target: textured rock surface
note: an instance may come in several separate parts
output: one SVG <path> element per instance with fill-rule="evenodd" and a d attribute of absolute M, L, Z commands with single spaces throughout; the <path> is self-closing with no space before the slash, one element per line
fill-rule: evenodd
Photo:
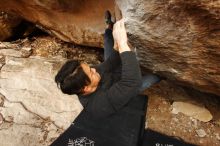
<path fill-rule="evenodd" d="M 220 65 L 220 8 L 220 2 L 217 0 L 214 1 L 210 0 L 202 0 L 204 1 L 196 0 L 192 1 L 176 0 L 131 0 L 127 1 L 119 0 L 120 1 L 119 5 L 122 10 L 122 12 L 127 21 L 127 27 L 132 39 L 131 43 L 137 47 L 138 54 L 142 65 L 147 68 L 157 73 L 167 77 L 171 80 L 175 81 L 184 85 L 190 86 L 200 90 L 220 95 L 220 77 L 219 73 Z"/>
<path fill-rule="evenodd" d="M 12 10 L 26 19 L 35 23 L 42 25 L 48 32 L 57 36 L 65 41 L 69 41 L 84 45 L 95 46 L 101 47 L 103 44 L 102 33 L 103 35 L 105 25 L 104 24 L 104 17 L 103 15 L 106 9 L 113 10 L 113 0 L 105 0 L 107 1 L 99 0 L 92 0 L 88 1 L 82 0 L 75 0 L 71 1 L 67 0 L 59 1 L 61 0 L 46 0 L 42 1 L 36 0 L 19 0 L 21 1 L 13 0 L 10 1 L 6 0 L 0 0 L 0 9 L 6 10 Z"/>
<path fill-rule="evenodd" d="M 220 4 L 219 0 L 195 0 L 191 1 L 177 0 L 117 0 L 123 15 L 126 19 L 126 27 L 130 35 L 131 44 L 136 47 L 141 64 L 146 68 L 167 78 L 175 82 L 186 86 L 190 86 L 201 91 L 212 93 L 220 95 L 220 74 L 219 76 L 220 63 Z M 0 0 L 0 9 L 12 10 L 19 14 L 30 21 L 40 24 L 52 33 L 66 41 L 72 41 L 80 44 L 94 46 L 102 46 L 102 33 L 104 28 L 103 17 L 103 13 L 105 9 L 112 9 L 113 5 L 113 0 L 100 1 L 102 0 L 84 1 L 77 0 L 73 1 L 50 1 L 48 0 L 44 1 L 32 0 L 28 1 L 22 0 L 18 1 L 14 0 L 9 1 L 5 0 Z"/>
<path fill-rule="evenodd" d="M 61 93 L 54 82 L 54 75 L 64 61 L 60 59 L 47 59 L 39 57 L 23 58 L 17 58 L 9 56 L 6 56 L 5 60 L 5 64 L 2 68 L 0 74 L 0 93 L 2 93 L 0 103 L 0 112 L 3 118 L 3 123 L 0 122 L 0 140 L 2 146 L 17 145 L 27 146 L 44 145 L 48 145 L 68 127 L 73 120 L 82 109 L 82 108 L 76 96 L 68 96 Z"/>

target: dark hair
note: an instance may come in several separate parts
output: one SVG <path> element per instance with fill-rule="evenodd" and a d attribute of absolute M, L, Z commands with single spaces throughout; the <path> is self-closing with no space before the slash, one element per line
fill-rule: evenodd
<path fill-rule="evenodd" d="M 75 60 L 68 60 L 61 68 L 58 72 L 56 76 L 55 77 L 55 82 L 56 82 L 58 87 L 60 88 L 63 93 L 68 94 L 70 95 L 75 94 L 79 95 L 83 93 L 82 89 L 91 82 L 90 80 L 83 70 L 81 66 L 79 61 Z"/>

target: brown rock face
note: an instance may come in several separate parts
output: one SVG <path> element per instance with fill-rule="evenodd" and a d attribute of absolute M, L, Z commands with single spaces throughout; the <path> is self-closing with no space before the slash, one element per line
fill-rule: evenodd
<path fill-rule="evenodd" d="M 176 0 L 150 0 L 146 1 L 140 0 L 131 0 L 127 1 L 119 0 L 118 2 L 123 14 L 127 21 L 127 27 L 130 34 L 132 44 L 137 47 L 138 54 L 142 65 L 147 68 L 155 72 L 163 75 L 176 82 L 193 87 L 202 91 L 209 92 L 220 95 L 220 73 L 219 75 L 220 67 L 220 2 L 217 0 L 212 1 L 210 0 L 196 0 L 192 1 Z"/>
<path fill-rule="evenodd" d="M 13 11 L 20 15 L 26 19 L 34 23 L 38 24 L 42 26 L 46 29 L 50 31 L 50 33 L 56 36 L 65 41 L 70 42 L 74 42 L 78 44 L 91 46 L 95 46 L 102 47 L 103 45 L 103 39 L 101 35 L 104 31 L 105 24 L 103 15 L 106 9 L 112 10 L 114 4 L 112 0 L 102 1 L 104 0 L 88 0 L 90 1 L 82 0 L 52 0 L 54 1 L 48 0 L 10 0 L 12 1 L 4 0 L 0 0 L 0 9 L 8 11 Z"/>
<path fill-rule="evenodd" d="M 168 79 L 186 86 L 190 86 L 199 90 L 220 95 L 220 19 L 220 4 L 219 0 L 195 0 L 191 1 L 177 0 L 116 0 L 126 21 L 126 25 L 132 45 L 136 47 L 140 62 L 142 66 L 168 78 Z M 106 9 L 113 10 L 114 4 L 113 0 L 92 0 L 88 1 L 82 0 L 56 0 L 52 1 L 48 0 L 43 1 L 37 0 L 0 0 L 0 8 L 6 10 L 12 10 L 26 19 L 33 22 L 41 25 L 63 40 L 85 45 L 101 47 L 103 44 L 102 36 L 104 28 L 104 23 L 103 14 Z"/>

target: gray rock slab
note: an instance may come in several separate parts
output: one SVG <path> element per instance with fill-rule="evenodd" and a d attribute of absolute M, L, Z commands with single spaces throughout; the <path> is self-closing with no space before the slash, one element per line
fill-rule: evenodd
<path fill-rule="evenodd" d="M 63 59 L 48 59 L 39 57 L 25 58 L 19 58 L 6 56 L 5 60 L 6 64 L 2 68 L 0 74 L 0 92 L 3 96 L 3 106 L 0 106 L 0 112 L 4 119 L 3 123 L 0 126 L 0 140 L 2 146 L 9 146 L 20 145 L 25 146 L 44 145 L 48 145 L 66 129 L 80 112 L 81 112 L 82 108 L 77 96 L 64 95 L 57 87 L 54 78 L 58 70 L 65 60 Z"/>

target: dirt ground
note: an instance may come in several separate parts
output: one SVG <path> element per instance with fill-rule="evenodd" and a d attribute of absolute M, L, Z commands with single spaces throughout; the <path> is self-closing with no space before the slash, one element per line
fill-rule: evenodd
<path fill-rule="evenodd" d="M 193 144 L 204 146 L 219 146 L 220 144 L 220 98 L 213 95 L 210 95 L 198 92 L 191 89 L 182 88 L 182 87 L 175 85 L 168 81 L 163 80 L 159 83 L 146 90 L 144 94 L 148 95 L 148 103 L 146 128 L 148 128 L 167 135 L 176 137 Z M 84 47 L 68 43 L 63 42 L 55 38 L 47 36 L 41 37 L 34 37 L 30 39 L 19 40 L 16 42 L 9 43 L 8 45 L 24 47 L 31 47 L 32 51 L 30 55 L 34 56 L 36 55 L 46 57 L 50 57 L 59 56 L 63 58 L 72 59 L 78 59 L 82 61 L 85 61 L 90 64 L 97 64 L 102 61 L 102 57 L 103 52 L 101 49 Z M 180 113 L 176 114 L 172 114 L 172 103 L 176 101 L 180 101 L 197 103 L 203 105 L 212 113 L 213 117 L 212 121 L 206 122 L 202 122 L 198 120 Z M 205 133 L 202 137 L 198 135 L 197 130 L 205 131 Z"/>
<path fill-rule="evenodd" d="M 205 146 L 220 146 L 220 134 L 219 113 L 220 109 L 219 108 L 219 100 L 212 96 L 204 95 L 201 93 L 193 93 L 197 91 L 192 91 L 192 90 L 188 93 L 182 88 L 172 84 L 166 81 L 163 81 L 158 84 L 145 91 L 145 94 L 149 96 L 148 102 L 147 117 L 146 127 L 166 135 L 173 136 L 181 139 L 186 142 L 198 145 Z M 209 122 L 202 122 L 191 117 L 185 115 L 181 113 L 176 114 L 172 114 L 172 103 L 175 101 L 181 101 L 196 102 L 202 104 L 206 106 L 206 108 L 210 110 L 213 116 L 213 120 Z M 199 137 L 196 131 L 202 129 L 206 133 L 204 137 Z"/>

